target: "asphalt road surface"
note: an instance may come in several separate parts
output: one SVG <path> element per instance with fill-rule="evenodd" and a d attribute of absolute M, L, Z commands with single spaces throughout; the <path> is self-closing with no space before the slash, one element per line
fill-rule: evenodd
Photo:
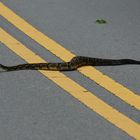
<path fill-rule="evenodd" d="M 55 83 L 44 75 L 37 71 L 20 71 L 5 73 L 0 73 L 0 140 L 125 140 L 140 139 L 137 128 L 140 128 L 140 74 L 140 66 L 133 65 L 124 65 L 126 66 L 104 67 L 97 67 L 95 68 L 112 79 L 108 86 L 104 86 L 108 81 L 101 78 L 100 83 L 97 83 L 99 75 L 95 76 L 93 81 L 92 76 L 87 77 L 80 73 L 85 72 L 87 68 L 81 68 L 80 71 L 64 72 L 62 73 L 74 81 L 87 90 L 84 94 L 84 99 L 82 99 L 82 92 L 77 85 L 75 89 L 69 82 L 65 82 L 62 77 L 59 78 L 60 84 Z M 2 6 L 0 7 L 1 13 L 4 12 L 0 17 L 0 24 L 1 28 L 14 38 L 20 42 L 14 43 L 5 35 L 0 32 L 1 36 L 0 49 L 0 63 L 7 65 L 12 65 L 24 63 L 28 58 L 25 51 L 23 58 L 15 52 L 23 52 L 19 48 L 21 42 L 24 46 L 48 62 L 56 62 L 69 59 L 72 54 L 94 57 L 111 58 L 116 59 L 123 58 L 127 58 L 140 60 L 140 1 L 138 0 L 99 0 L 38 0 L 1 0 L 3 5 L 7 7 L 33 27 L 56 42 L 57 44 L 53 53 L 45 48 L 31 37 L 35 33 L 37 39 L 41 37 L 35 32 L 30 32 L 30 35 L 27 35 L 28 30 L 22 22 L 19 25 L 19 20 L 15 20 L 12 24 L 12 17 L 4 11 Z M 111 106 L 108 114 L 112 117 L 107 117 L 106 112 L 107 108 L 101 104 L 97 107 L 99 99 Z M 97 102 L 86 98 L 89 92 L 97 98 Z M 107 20 L 107 24 L 100 24 L 96 23 L 97 18 Z M 57 48 L 58 43 L 71 53 L 66 53 Z M 117 115 L 113 114 L 111 110 L 117 110 Z M 119 83 L 121 87 L 117 86 L 115 87 L 114 83 Z M 67 84 L 71 89 L 67 92 Z M 16 46 L 15 51 L 11 46 Z M 9 49 L 8 45 L 9 43 L 12 49 Z M 6 13 L 10 17 L 6 18 Z M 20 30 L 16 24 L 22 28 Z M 6 41 L 4 41 L 4 36 L 6 36 Z M 80 94 L 78 98 L 78 90 Z M 62 80 L 62 88 L 61 85 L 61 78 Z M 90 75 L 92 75 L 92 68 Z M 51 76 L 54 80 L 56 78 Z"/>

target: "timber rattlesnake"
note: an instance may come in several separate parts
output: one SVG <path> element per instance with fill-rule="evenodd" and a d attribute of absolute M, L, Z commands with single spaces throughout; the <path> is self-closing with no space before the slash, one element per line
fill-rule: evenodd
<path fill-rule="evenodd" d="M 112 59 L 108 59 L 96 58 L 81 56 L 75 56 L 77 57 L 73 57 L 69 62 L 55 63 L 37 63 L 23 64 L 12 66 L 5 66 L 1 64 L 0 65 L 0 72 L 12 71 L 23 70 L 45 70 L 62 71 L 70 71 L 75 70 L 80 67 L 85 66 L 113 66 L 117 65 L 134 64 L 139 64 L 140 66 L 140 61 L 135 60 L 131 59 L 115 59 L 117 60 Z"/>

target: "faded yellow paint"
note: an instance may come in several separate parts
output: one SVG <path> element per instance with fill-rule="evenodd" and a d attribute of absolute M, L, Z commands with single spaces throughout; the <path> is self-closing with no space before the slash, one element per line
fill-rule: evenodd
<path fill-rule="evenodd" d="M 31 25 L 17 15 L 3 4 L 1 2 L 0 5 L 1 15 L 5 18 L 11 23 L 27 35 L 34 40 L 47 49 L 58 57 L 65 61 L 69 61 L 69 60 L 76 55 L 73 54 L 51 39 L 36 29 Z M 84 75 L 94 81 L 107 90 L 121 99 L 132 106 L 133 106 L 139 110 L 140 110 L 140 96 L 136 94 L 130 90 L 112 79 L 106 75 L 105 75 L 93 67 L 88 66 L 88 67 L 79 68 L 78 70 Z"/>
<path fill-rule="evenodd" d="M 129 118 L 122 114 L 118 111 L 104 102 L 86 89 L 81 86 L 63 74 L 57 71 L 40 71 L 40 72 L 66 91 L 71 95 L 77 99 L 82 103 L 92 110 L 94 111 L 113 124 L 125 132 L 129 135 L 137 139 L 140 139 L 140 135 L 139 131 L 140 129 L 140 125 L 133 121 Z M 0 41 L 4 44 L 11 50 L 19 56 L 29 63 L 47 62 L 44 60 L 40 57 L 27 48 L 22 44 L 6 32 L 1 28 L 0 29 Z M 86 91 L 88 92 L 83 92 Z"/>

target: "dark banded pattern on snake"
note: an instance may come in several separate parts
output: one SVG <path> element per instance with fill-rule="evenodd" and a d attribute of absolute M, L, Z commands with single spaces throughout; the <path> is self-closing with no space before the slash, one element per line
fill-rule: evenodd
<path fill-rule="evenodd" d="M 73 58 L 68 62 L 56 63 L 31 63 L 23 64 L 12 66 L 5 66 L 1 64 L 0 65 L 0 72 L 6 71 L 10 71 L 27 70 L 43 70 L 60 71 L 70 71 L 75 70 L 80 67 L 85 66 L 113 66 L 118 65 L 135 64 L 140 65 L 140 61 L 135 60 L 131 59 L 108 59 L 96 58 L 81 56 L 77 56 Z"/>

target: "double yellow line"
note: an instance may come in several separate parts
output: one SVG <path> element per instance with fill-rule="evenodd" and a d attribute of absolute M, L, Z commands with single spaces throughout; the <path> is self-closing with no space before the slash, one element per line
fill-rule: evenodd
<path fill-rule="evenodd" d="M 58 85 L 65 90 L 70 94 L 76 98 L 85 105 L 99 114 L 107 120 L 121 129 L 127 133 L 131 136 L 137 139 L 140 139 L 140 135 L 139 131 L 140 129 L 140 125 L 136 123 L 110 106 L 95 96 L 91 93 L 85 89 L 63 74 L 59 72 L 41 71 L 39 71 L 43 74 Z M 65 61 L 69 61 L 75 55 L 70 52 L 40 32 L 29 24 L 24 20 L 18 16 L 8 8 L 0 2 L 0 14 L 19 29 L 24 32 L 24 33 L 54 54 L 60 58 Z M 104 75 L 93 67 L 83 67 L 85 68 L 80 68 L 79 71 L 99 84 L 103 87 L 123 100 L 129 104 L 134 106 L 138 109 L 140 110 L 140 97 L 125 87 L 121 85 L 105 75 Z M 0 27 L 0 40 L 10 49 L 25 60 L 30 63 L 45 62 L 43 59 L 35 54 L 30 50 L 2 29 Z"/>
<path fill-rule="evenodd" d="M 60 45 L 46 36 L 24 20 L 24 19 L 21 18 L 8 8 L 1 3 L 0 4 L 1 15 L 4 17 L 11 23 L 19 29 L 42 46 L 54 54 L 58 57 L 65 61 L 69 61 L 71 58 L 75 56 L 75 55 L 70 52 Z M 125 87 L 120 84 L 116 82 L 93 67 L 84 67 L 84 68 L 77 69 L 87 77 L 93 80 L 101 86 L 123 100 L 127 103 L 131 105 L 140 110 L 140 96 L 139 96 L 135 94 L 131 91 Z"/>

